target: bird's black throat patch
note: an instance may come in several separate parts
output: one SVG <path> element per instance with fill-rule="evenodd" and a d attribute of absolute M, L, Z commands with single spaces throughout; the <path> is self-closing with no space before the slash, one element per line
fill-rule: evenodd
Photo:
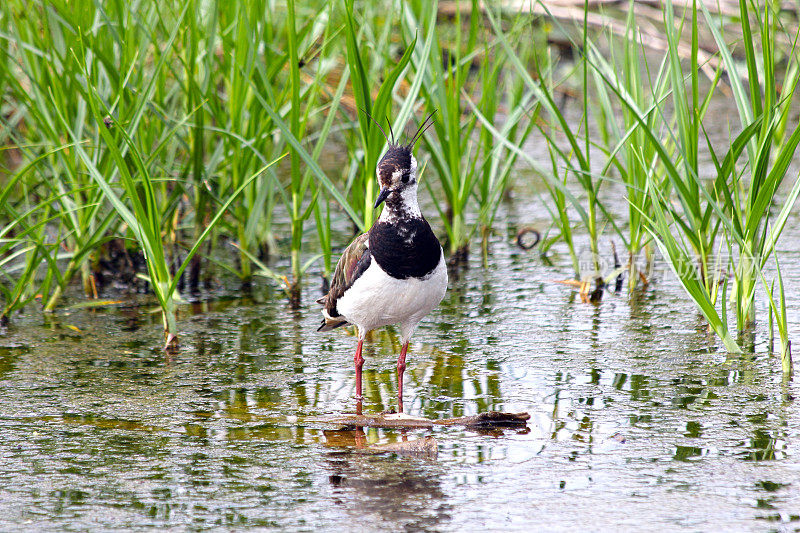
<path fill-rule="evenodd" d="M 402 218 L 398 221 L 393 223 L 379 221 L 374 224 L 369 232 L 369 247 L 371 255 L 385 272 L 396 279 L 423 278 L 432 272 L 438 265 L 440 258 L 440 244 L 425 218 L 415 217 L 413 218 Z"/>

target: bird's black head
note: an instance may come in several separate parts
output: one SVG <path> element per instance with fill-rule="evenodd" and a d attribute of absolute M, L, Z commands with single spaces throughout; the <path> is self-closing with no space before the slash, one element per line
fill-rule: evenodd
<path fill-rule="evenodd" d="M 376 208 L 393 193 L 398 193 L 397 196 L 410 187 L 416 187 L 416 175 L 417 163 L 409 146 L 390 144 L 388 149 L 378 164 L 377 169 L 377 175 L 380 188 L 380 192 L 375 204 Z"/>
<path fill-rule="evenodd" d="M 409 147 L 395 144 L 390 144 L 388 149 L 378 164 L 377 169 L 378 178 L 381 188 L 389 187 L 394 188 L 410 182 L 415 177 L 412 172 L 416 170 L 416 162 Z"/>
<path fill-rule="evenodd" d="M 387 139 L 389 145 L 388 149 L 379 162 L 376 168 L 380 191 L 374 207 L 376 208 L 394 192 L 399 199 L 403 192 L 416 187 L 416 180 L 417 162 L 412 153 L 413 146 L 431 123 L 429 121 L 432 117 L 432 112 L 421 125 L 409 143 L 404 145 L 394 142 L 393 135 L 391 140 Z"/>

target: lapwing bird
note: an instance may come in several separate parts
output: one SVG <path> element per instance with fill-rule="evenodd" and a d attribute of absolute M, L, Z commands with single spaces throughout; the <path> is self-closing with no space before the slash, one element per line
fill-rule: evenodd
<path fill-rule="evenodd" d="M 357 413 L 361 415 L 362 392 L 363 342 L 368 331 L 388 325 L 399 324 L 402 346 L 397 365 L 398 387 L 398 411 L 403 413 L 403 377 L 409 341 L 419 322 L 441 302 L 446 291 L 448 278 L 443 251 L 439 241 L 420 211 L 417 198 L 417 162 L 412 153 L 414 145 L 432 122 L 432 113 L 422 124 L 409 143 L 402 145 L 387 137 L 388 149 L 377 166 L 377 176 L 380 189 L 374 208 L 385 202 L 385 206 L 380 216 L 367 233 L 361 234 L 346 248 L 337 264 L 328 294 L 317 302 L 325 306 L 323 312 L 324 320 L 318 331 L 326 331 L 349 324 L 357 326 L 358 340 L 355 357 Z"/>

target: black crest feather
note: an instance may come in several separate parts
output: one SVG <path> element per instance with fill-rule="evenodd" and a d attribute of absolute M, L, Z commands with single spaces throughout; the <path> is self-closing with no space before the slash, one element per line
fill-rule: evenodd
<path fill-rule="evenodd" d="M 410 142 L 405 146 L 409 149 L 413 149 L 413 147 L 416 142 L 433 123 L 432 116 L 438 111 L 435 108 L 426 118 L 421 124 L 419 128 L 412 138 Z"/>

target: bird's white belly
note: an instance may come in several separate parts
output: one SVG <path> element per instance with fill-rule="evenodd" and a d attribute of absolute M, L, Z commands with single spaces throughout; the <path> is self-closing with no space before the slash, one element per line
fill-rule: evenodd
<path fill-rule="evenodd" d="M 448 279 L 443 253 L 436 268 L 426 279 L 409 278 L 405 279 L 393 278 L 382 269 L 374 258 L 369 267 L 354 283 L 336 303 L 337 311 L 351 323 L 356 325 L 365 332 L 385 325 L 396 324 L 401 326 L 401 335 L 407 340 L 420 320 L 441 302 L 446 291 Z"/>

